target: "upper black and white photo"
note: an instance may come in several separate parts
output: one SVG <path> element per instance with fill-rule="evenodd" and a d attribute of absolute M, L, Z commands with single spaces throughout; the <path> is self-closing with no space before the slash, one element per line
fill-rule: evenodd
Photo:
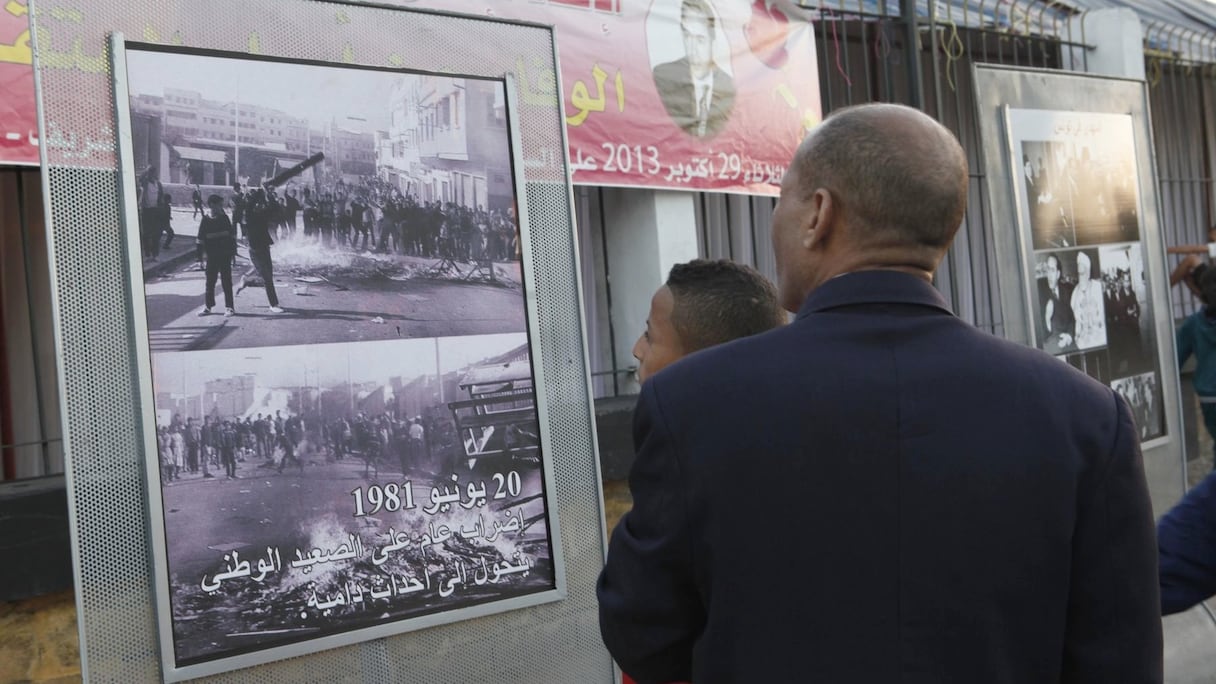
<path fill-rule="evenodd" d="M 1124 140 L 1112 132 L 1083 142 L 1067 140 L 1048 141 L 1026 140 L 1021 143 L 1021 183 L 1025 186 L 1032 242 L 1034 250 L 1139 241 L 1140 237 L 1134 155 L 1131 137 Z"/>
<path fill-rule="evenodd" d="M 198 54 L 131 49 L 126 52 L 138 214 L 129 225 L 138 226 L 151 350 L 163 352 L 519 332 L 526 330 L 519 229 L 503 81 Z"/>

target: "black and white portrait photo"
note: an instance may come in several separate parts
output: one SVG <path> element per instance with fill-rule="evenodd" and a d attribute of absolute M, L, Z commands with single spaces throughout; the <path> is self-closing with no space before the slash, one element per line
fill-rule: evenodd
<path fill-rule="evenodd" d="M 1142 246 L 1137 243 L 1131 245 L 1104 247 L 1099 249 L 1106 314 L 1108 345 L 1114 373 L 1120 376 L 1143 373 L 1153 369 L 1156 358 L 1156 351 L 1151 304 L 1148 298 Z"/>
<path fill-rule="evenodd" d="M 1055 356 L 1075 351 L 1075 316 L 1072 309 L 1072 293 L 1077 283 L 1075 263 L 1070 251 L 1040 253 L 1036 258 L 1036 283 L 1037 301 L 1035 326 L 1039 348 Z"/>
<path fill-rule="evenodd" d="M 554 568 L 533 373 L 526 334 L 508 334 L 155 354 L 153 360 L 156 418 L 157 464 L 175 652 L 179 666 L 553 589 Z"/>
<path fill-rule="evenodd" d="M 1035 320 L 1036 337 L 1039 348 L 1057 355 L 1103 347 L 1108 342 L 1102 284 L 1098 277 L 1098 252 L 1094 249 L 1074 249 L 1044 252 L 1036 255 L 1035 270 L 1037 301 Z"/>
<path fill-rule="evenodd" d="M 503 82 L 499 81 L 175 52 L 129 50 L 127 60 L 138 213 L 137 217 L 152 351 L 202 350 L 523 331 L 525 323 L 517 212 Z"/>
<path fill-rule="evenodd" d="M 721 20 L 710 0 L 666 0 L 655 4 L 648 24 L 650 53 L 655 87 L 666 111 L 676 125 L 689 135 L 701 138 L 716 136 L 726 126 L 734 106 L 735 89 L 730 62 L 730 45 L 720 24 Z M 678 35 L 659 28 L 679 25 Z"/>

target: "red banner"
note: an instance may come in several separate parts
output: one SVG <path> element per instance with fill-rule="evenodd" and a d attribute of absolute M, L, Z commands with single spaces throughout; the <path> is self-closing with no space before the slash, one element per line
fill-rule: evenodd
<path fill-rule="evenodd" d="M 774 195 L 797 146 L 821 115 L 814 33 L 807 12 L 788 0 L 551 0 L 535 2 L 495 0 L 479 3 L 483 14 L 553 24 L 556 28 L 573 182 L 581 184 L 720 191 Z M 548 102 L 554 85 L 516 68 L 522 99 Z M 437 9 L 469 10 L 469 4 L 422 0 Z"/>
<path fill-rule="evenodd" d="M 26 0 L 0 0 L 4 3 L 0 10 L 0 164 L 39 164 L 36 104 Z"/>
<path fill-rule="evenodd" d="M 703 190 L 773 195 L 800 140 L 821 118 L 814 33 L 808 14 L 787 0 L 675 0 L 422 0 L 407 4 L 555 25 L 560 59 L 561 85 L 574 181 L 579 184 Z M 26 0 L 6 0 L 0 20 L 0 163 L 37 163 L 37 134 Z M 107 71 L 105 45 L 85 45 L 70 36 L 81 27 L 82 11 L 55 7 L 40 15 L 40 38 L 49 42 L 42 67 L 69 70 L 86 80 Z M 90 166 L 113 152 L 110 127 L 93 122 L 51 121 L 46 136 L 56 161 Z M 551 75 L 519 59 L 514 73 L 524 112 L 531 106 L 551 107 L 558 87 Z M 188 27 L 146 26 L 142 38 L 157 43 L 165 35 L 182 42 Z M 526 151 L 526 164 L 553 168 L 555 151 Z M 90 8 L 89 24 L 118 9 L 105 5 Z M 258 33 L 250 34 L 250 51 L 255 51 Z M 97 90 L 82 83 L 81 97 Z M 389 65 L 408 67 L 389 58 Z"/>

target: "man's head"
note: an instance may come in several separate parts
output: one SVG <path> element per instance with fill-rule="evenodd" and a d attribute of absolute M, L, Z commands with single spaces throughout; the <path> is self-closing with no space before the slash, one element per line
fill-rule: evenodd
<path fill-rule="evenodd" d="M 927 115 L 902 105 L 874 104 L 847 108 L 833 113 L 802 142 L 783 180 L 780 198 L 773 217 L 773 244 L 776 257 L 781 305 L 795 312 L 810 292 L 831 277 L 855 270 L 890 269 L 905 271 L 930 279 L 961 223 L 966 206 L 968 175 L 966 156 L 954 135 Z"/>
<path fill-rule="evenodd" d="M 1060 266 L 1058 256 L 1054 254 L 1049 254 L 1046 259 L 1045 266 L 1045 274 L 1049 287 L 1054 290 L 1058 284 L 1060 276 Z"/>
<path fill-rule="evenodd" d="M 760 333 L 782 325 L 787 318 L 778 303 L 774 286 L 752 268 L 729 261 L 694 260 L 673 267 L 666 283 L 653 295 L 646 330 L 634 345 L 633 354 L 639 362 L 638 379 L 643 382 L 663 368 L 690 353 L 735 339 Z"/>
<path fill-rule="evenodd" d="M 1088 255 L 1083 252 L 1078 252 L 1076 260 L 1077 268 L 1077 277 L 1079 282 L 1084 282 L 1092 278 L 1091 265 L 1091 261 Z"/>
<path fill-rule="evenodd" d="M 680 9 L 680 22 L 686 56 L 694 76 L 700 78 L 709 74 L 713 67 L 713 43 L 715 28 L 714 12 L 706 0 L 683 0 Z"/>
<path fill-rule="evenodd" d="M 219 216 L 223 211 L 223 206 L 224 202 L 223 197 L 217 194 L 212 194 L 208 196 L 207 204 L 213 218 Z"/>

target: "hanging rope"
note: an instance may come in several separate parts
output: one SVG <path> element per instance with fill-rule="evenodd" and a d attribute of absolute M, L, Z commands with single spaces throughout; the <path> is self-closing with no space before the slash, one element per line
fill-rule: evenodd
<path fill-rule="evenodd" d="M 849 87 L 853 86 L 851 80 L 842 65 L 840 40 L 837 34 L 836 24 L 836 20 L 832 19 L 831 28 L 832 26 L 832 37 L 835 55 L 835 59 L 836 69 Z M 828 15 L 832 15 L 831 10 L 824 10 Z"/>
<path fill-rule="evenodd" d="M 889 56 L 891 51 L 891 44 L 889 36 L 890 25 L 888 19 L 880 19 L 874 42 L 874 53 L 876 60 L 885 62 Z"/>
<path fill-rule="evenodd" d="M 958 27 L 953 17 L 951 12 L 948 16 L 951 31 L 949 39 L 943 43 L 943 50 L 946 57 L 946 72 L 947 82 L 952 92 L 957 92 L 955 78 L 955 63 L 961 59 L 965 52 L 965 47 L 960 37 Z"/>

